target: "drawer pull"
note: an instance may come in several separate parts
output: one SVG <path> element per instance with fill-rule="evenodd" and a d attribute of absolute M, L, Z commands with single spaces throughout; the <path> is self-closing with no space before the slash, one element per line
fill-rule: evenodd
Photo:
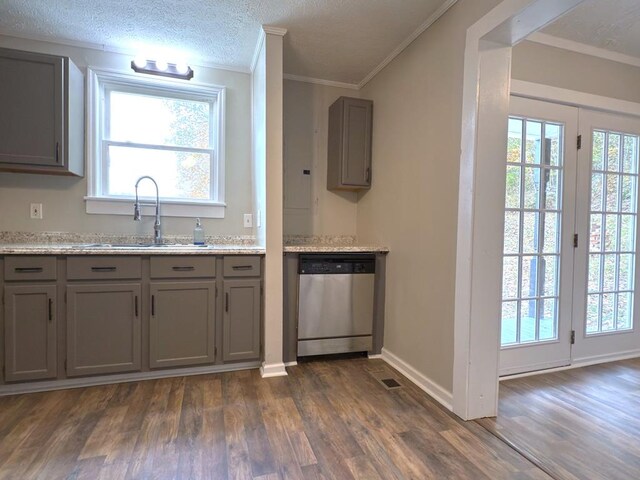
<path fill-rule="evenodd" d="M 91 271 L 94 272 L 113 272 L 117 270 L 117 267 L 111 266 L 109 267 L 91 267 Z"/>
<path fill-rule="evenodd" d="M 225 293 L 225 312 L 228 312 L 229 310 L 229 294 L 227 293 Z"/>
<path fill-rule="evenodd" d="M 53 299 L 50 298 L 48 301 L 48 318 L 49 322 L 52 322 L 53 318 Z"/>
<path fill-rule="evenodd" d="M 194 271 L 196 267 L 192 266 L 173 266 L 172 269 L 174 271 Z"/>
<path fill-rule="evenodd" d="M 43 268 L 41 267 L 17 267 L 14 269 L 15 273 L 39 273 L 43 272 Z"/>
<path fill-rule="evenodd" d="M 155 297 L 153 294 L 151 297 L 151 312 L 152 316 L 155 316 Z"/>
<path fill-rule="evenodd" d="M 134 301 L 135 307 L 135 317 L 137 318 L 139 314 L 138 303 L 138 297 L 136 294 L 135 299 L 135 303 Z"/>
<path fill-rule="evenodd" d="M 241 271 L 252 270 L 254 266 L 250 265 L 239 265 L 237 266 L 233 266 L 232 269 L 236 271 Z"/>

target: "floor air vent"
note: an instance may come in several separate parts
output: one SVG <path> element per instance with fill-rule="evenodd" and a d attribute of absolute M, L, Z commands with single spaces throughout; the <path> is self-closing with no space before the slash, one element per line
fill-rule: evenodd
<path fill-rule="evenodd" d="M 402 385 L 398 383 L 395 379 L 391 378 L 385 378 L 379 380 L 383 385 L 386 389 L 390 390 L 391 389 L 396 389 L 401 387 Z"/>

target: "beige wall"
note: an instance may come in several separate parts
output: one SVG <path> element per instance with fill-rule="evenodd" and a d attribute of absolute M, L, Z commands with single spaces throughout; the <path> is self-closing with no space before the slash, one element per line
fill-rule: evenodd
<path fill-rule="evenodd" d="M 87 178 L 73 178 L 42 175 L 0 173 L 0 231 L 25 231 L 30 232 L 49 231 L 89 233 L 151 234 L 153 219 L 145 217 L 142 222 L 133 222 L 130 216 L 86 214 L 84 198 L 87 193 Z M 253 213 L 251 166 L 251 75 L 202 67 L 195 67 L 197 82 L 226 86 L 226 175 L 225 186 L 227 207 L 224 219 L 203 219 L 204 232 L 209 235 L 251 235 L 254 231 L 243 227 L 243 213 Z M 130 56 L 92 50 L 0 36 L 0 46 L 68 56 L 84 71 L 87 65 L 130 72 Z M 164 217 L 163 230 L 164 234 L 188 235 L 193 232 L 194 218 Z M 30 220 L 29 215 L 29 203 L 43 203 L 44 220 Z"/>
<path fill-rule="evenodd" d="M 525 41 L 513 48 L 512 55 L 512 78 L 542 84 L 640 103 L 640 68 L 633 66 L 536 43 Z"/>
<path fill-rule="evenodd" d="M 352 192 L 338 192 L 330 191 L 326 189 L 328 110 L 330 105 L 340 96 L 360 97 L 360 92 L 356 90 L 288 80 L 284 81 L 284 173 L 284 233 L 303 235 L 356 235 L 357 194 Z M 305 169 L 311 170 L 311 175 L 302 174 Z"/>
<path fill-rule="evenodd" d="M 373 169 L 373 188 L 360 196 L 357 213 L 357 236 L 360 241 L 380 243 L 391 247 L 387 262 L 386 297 L 386 317 L 384 347 L 446 390 L 452 391 L 453 362 L 454 294 L 458 184 L 460 153 L 461 107 L 463 64 L 466 29 L 500 1 L 496 0 L 459 0 L 449 11 L 414 42 L 362 90 L 362 96 L 374 100 Z"/>

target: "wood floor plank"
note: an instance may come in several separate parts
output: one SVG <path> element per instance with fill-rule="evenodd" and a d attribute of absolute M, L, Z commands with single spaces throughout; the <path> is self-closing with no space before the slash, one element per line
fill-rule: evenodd
<path fill-rule="evenodd" d="M 503 381 L 500 385 L 499 414 L 496 419 L 483 419 L 477 423 L 500 436 L 537 462 L 557 479 L 623 480 L 640 478 L 640 412 L 637 407 L 640 399 L 640 359 L 628 360 Z"/>
<path fill-rule="evenodd" d="M 476 424 L 463 423 L 382 361 L 359 358 L 305 362 L 288 370 L 289 376 L 262 380 L 257 370 L 163 379 L 0 398 L 0 480 L 60 479 L 137 480 L 141 479 L 194 480 L 265 480 L 314 479 L 321 480 L 382 479 L 386 480 L 458 478 L 503 478 L 543 480 L 544 474 Z M 403 385 L 399 390 L 386 390 L 378 380 L 389 375 Z M 629 370 L 618 381 L 625 385 L 634 385 L 635 378 Z"/>

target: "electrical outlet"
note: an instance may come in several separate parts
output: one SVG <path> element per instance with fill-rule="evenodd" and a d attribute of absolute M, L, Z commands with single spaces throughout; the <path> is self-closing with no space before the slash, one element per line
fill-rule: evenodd
<path fill-rule="evenodd" d="M 253 225 L 253 218 L 252 214 L 244 214 L 244 227 L 247 228 L 251 228 Z"/>
<path fill-rule="evenodd" d="M 261 210 L 258 210 L 257 212 L 256 223 L 256 227 L 259 228 L 261 227 Z"/>
<path fill-rule="evenodd" d="M 43 219 L 43 215 L 42 204 L 40 203 L 31 203 L 30 206 L 30 218 L 33 219 Z"/>

